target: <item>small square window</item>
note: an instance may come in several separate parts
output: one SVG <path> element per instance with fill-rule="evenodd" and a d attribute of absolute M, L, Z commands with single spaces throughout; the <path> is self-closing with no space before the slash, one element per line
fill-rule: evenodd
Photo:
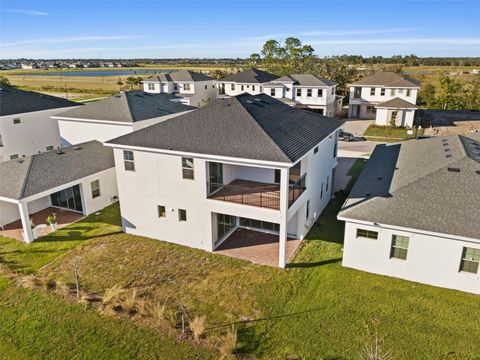
<path fill-rule="evenodd" d="M 314 154 L 318 153 L 319 148 L 318 147 L 318 146 L 314 148 Z"/>
<path fill-rule="evenodd" d="M 252 91 L 255 91 L 255 85 L 252 85 Z"/>
<path fill-rule="evenodd" d="M 47 151 L 51 151 L 54 150 L 54 146 L 47 146 L 46 149 Z"/>
<path fill-rule="evenodd" d="M 187 83 L 186 82 L 183 86 L 184 91 L 190 91 L 191 87 L 191 84 Z"/>
<path fill-rule="evenodd" d="M 380 94 L 381 96 L 385 96 L 385 88 L 381 88 L 381 93 Z"/>
<path fill-rule="evenodd" d="M 187 221 L 187 214 L 185 209 L 178 209 L 179 222 L 180 221 Z"/>
<path fill-rule="evenodd" d="M 155 84 L 151 83 L 148 83 L 148 90 L 151 91 L 155 90 Z"/>
<path fill-rule="evenodd" d="M 134 155 L 133 151 L 125 150 L 123 151 L 124 161 L 124 169 L 127 171 L 135 171 Z"/>
<path fill-rule="evenodd" d="M 18 159 L 19 157 L 19 155 L 17 154 L 12 154 L 11 156 L 10 154 L 10 159 L 13 160 L 14 159 Z"/>
<path fill-rule="evenodd" d="M 356 236 L 358 238 L 365 238 L 377 240 L 378 238 L 378 232 L 369 230 L 362 229 L 358 228 L 360 229 L 357 229 Z"/>
<path fill-rule="evenodd" d="M 375 88 L 371 88 L 370 91 L 370 95 L 373 96 L 375 95 Z"/>
<path fill-rule="evenodd" d="M 411 90 L 409 89 L 406 90 L 406 95 L 407 97 L 411 96 Z"/>
<path fill-rule="evenodd" d="M 301 97 L 302 95 L 302 89 L 296 89 L 296 95 L 297 97 Z"/>
<path fill-rule="evenodd" d="M 13 120 L 13 124 L 19 124 L 23 122 L 21 118 L 14 118 Z"/>
<path fill-rule="evenodd" d="M 243 84 L 241 85 L 240 86 L 241 91 L 244 91 L 244 85 Z"/>
<path fill-rule="evenodd" d="M 404 260 L 408 259 L 407 258 L 408 249 L 409 243 L 409 237 L 397 235 L 393 235 L 392 238 L 391 253 L 390 257 L 399 259 Z"/>
<path fill-rule="evenodd" d="M 161 218 L 165 218 L 166 216 L 166 207 L 163 205 L 158 205 L 157 207 L 158 213 L 158 217 Z"/>
<path fill-rule="evenodd" d="M 273 98 L 275 96 L 276 92 L 276 91 L 273 87 L 270 91 L 270 94 Z"/>
<path fill-rule="evenodd" d="M 235 84 L 232 83 L 231 86 L 231 90 L 234 91 L 235 91 Z"/>
<path fill-rule="evenodd" d="M 194 159 L 189 157 L 182 157 L 182 175 L 183 179 L 194 179 Z"/>
<path fill-rule="evenodd" d="M 312 89 L 307 89 L 307 97 L 312 97 Z"/>
<path fill-rule="evenodd" d="M 92 198 L 95 198 L 100 196 L 100 185 L 99 180 L 96 180 L 91 182 L 91 186 Z"/>
<path fill-rule="evenodd" d="M 206 91 L 208 89 L 208 85 L 206 83 L 205 88 Z"/>
<path fill-rule="evenodd" d="M 395 96 L 396 91 L 394 90 L 396 89 L 391 89 L 390 91 L 390 95 L 393 96 Z"/>
<path fill-rule="evenodd" d="M 323 89 L 318 89 L 318 97 L 323 97 Z"/>
<path fill-rule="evenodd" d="M 460 267 L 460 271 L 465 272 L 474 273 L 472 274 L 477 274 L 478 272 L 480 261 L 480 249 L 464 247 L 463 249 L 461 262 Z"/>

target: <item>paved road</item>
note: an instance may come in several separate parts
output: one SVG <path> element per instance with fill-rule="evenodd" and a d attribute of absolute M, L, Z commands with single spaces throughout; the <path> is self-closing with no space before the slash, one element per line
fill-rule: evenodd
<path fill-rule="evenodd" d="M 362 139 L 356 139 L 349 142 L 339 141 L 338 157 L 359 158 L 359 157 L 366 158 L 372 153 L 374 149 L 377 144 L 383 144 L 380 142 L 366 141 Z"/>

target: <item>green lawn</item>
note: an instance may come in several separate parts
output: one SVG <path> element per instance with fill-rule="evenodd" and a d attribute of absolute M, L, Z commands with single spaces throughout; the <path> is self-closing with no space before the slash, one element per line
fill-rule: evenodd
<path fill-rule="evenodd" d="M 71 259 L 80 257 L 80 274 L 82 286 L 92 292 L 101 294 L 105 288 L 118 284 L 126 288 L 137 288 L 148 301 L 168 302 L 169 306 L 184 305 L 189 315 L 207 315 L 207 339 L 235 323 L 238 329 L 239 353 L 248 357 L 271 359 L 358 359 L 364 346 L 374 340 L 367 330 L 376 321 L 383 348 L 391 352 L 394 359 L 478 359 L 480 355 L 480 297 L 464 293 L 366 273 L 341 267 L 343 224 L 335 217 L 345 198 L 339 194 L 329 205 L 304 242 L 293 262 L 286 270 L 271 268 L 150 239 L 124 234 L 115 234 L 118 228 L 118 208 L 112 206 L 103 213 L 103 219 L 93 218 L 74 225 L 79 233 L 61 242 L 58 234 L 50 238 L 48 251 L 4 239 L 0 245 L 0 255 L 10 262 L 10 267 L 25 273 L 33 272 L 56 257 L 51 265 L 38 271 L 41 276 L 67 282 L 72 280 Z M 46 292 L 20 289 L 3 281 L 0 290 L 0 354 L 6 354 L 7 358 L 79 358 L 171 358 L 174 352 L 177 358 L 205 358 L 219 356 L 198 348 L 190 348 L 185 341 L 178 345 L 174 338 L 160 335 L 148 320 L 114 320 L 60 299 Z M 358 160 L 348 174 L 355 178 L 360 172 L 365 160 Z M 83 225 L 89 234 L 84 237 L 78 227 Z M 106 235 L 88 240 L 94 233 Z M 36 255 L 34 265 L 29 264 Z M 97 225 L 87 225 L 91 221 Z"/>
<path fill-rule="evenodd" d="M 417 135 L 422 135 L 424 130 L 422 129 L 413 129 L 413 135 L 407 135 L 407 128 L 393 128 L 389 126 L 381 126 L 373 124 L 367 128 L 364 134 L 365 137 L 370 137 L 381 138 L 382 141 L 387 140 L 395 140 L 395 141 L 408 139 L 412 138 L 416 138 Z"/>

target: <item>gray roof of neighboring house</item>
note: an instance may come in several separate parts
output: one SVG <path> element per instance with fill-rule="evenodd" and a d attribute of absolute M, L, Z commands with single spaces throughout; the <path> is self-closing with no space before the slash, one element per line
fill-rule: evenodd
<path fill-rule="evenodd" d="M 255 68 L 253 68 L 238 73 L 229 75 L 219 80 L 221 82 L 226 82 L 249 83 L 256 83 L 260 84 L 269 82 L 278 78 L 278 76 L 272 74 Z"/>
<path fill-rule="evenodd" d="M 377 108 L 390 108 L 409 109 L 415 109 L 418 107 L 417 106 L 407 101 L 397 97 L 390 100 L 381 103 L 376 105 Z"/>
<path fill-rule="evenodd" d="M 0 196 L 17 200 L 66 184 L 114 167 L 113 149 L 103 146 L 99 141 L 91 141 L 70 147 L 52 151 L 42 153 L 29 156 L 19 159 L 0 163 Z"/>
<path fill-rule="evenodd" d="M 214 79 L 201 73 L 195 72 L 188 70 L 180 70 L 167 73 L 163 73 L 147 78 L 144 82 L 154 81 L 157 82 L 187 82 L 206 81 L 210 81 Z"/>
<path fill-rule="evenodd" d="M 336 85 L 334 81 L 327 80 L 317 76 L 309 74 L 292 74 L 290 75 L 286 75 L 271 82 L 274 83 L 288 83 L 300 86 L 305 86 L 326 87 Z"/>
<path fill-rule="evenodd" d="M 130 91 L 118 94 L 105 99 L 89 103 L 81 107 L 73 109 L 58 114 L 55 116 L 63 118 L 86 119 L 112 121 L 126 123 L 130 123 L 169 115 L 196 109 L 193 107 L 179 103 L 181 98 L 172 94 L 160 93 L 148 93 L 141 91 Z"/>
<path fill-rule="evenodd" d="M 2 86 L 0 89 L 0 116 L 4 116 L 39 111 L 76 106 L 82 105 L 77 103 L 61 98 L 35 92 L 22 90 L 7 86 Z"/>
<path fill-rule="evenodd" d="M 264 94 L 256 95 L 243 94 L 238 96 L 214 101 L 209 105 L 198 110 L 126 135 L 109 141 L 107 143 L 127 146 L 159 149 L 202 154 L 268 161 L 293 163 L 299 159 L 325 138 L 342 125 L 343 121 L 314 113 L 306 110 L 296 109 Z"/>
<path fill-rule="evenodd" d="M 407 77 L 403 77 L 395 73 L 391 72 L 378 72 L 370 76 L 365 77 L 356 82 L 349 84 L 352 85 L 369 85 L 389 87 L 400 87 L 404 88 L 408 87 L 412 87 L 416 88 L 420 86 L 418 81 Z"/>
<path fill-rule="evenodd" d="M 377 146 L 354 186 L 339 215 L 344 218 L 371 222 L 452 235 L 480 239 L 480 134 L 473 134 L 466 136 L 451 136 L 407 141 L 395 144 Z M 457 168 L 459 172 L 448 170 Z"/>

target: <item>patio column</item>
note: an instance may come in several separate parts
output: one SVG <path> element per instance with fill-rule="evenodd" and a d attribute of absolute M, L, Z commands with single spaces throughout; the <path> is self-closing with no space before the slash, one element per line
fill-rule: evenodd
<path fill-rule="evenodd" d="M 33 232 L 31 226 L 28 208 L 28 206 L 26 202 L 21 202 L 17 205 L 19 206 L 20 219 L 22 224 L 23 234 L 24 241 L 27 243 L 30 243 L 34 241 Z"/>
<path fill-rule="evenodd" d="M 289 169 L 280 169 L 280 205 L 279 244 L 279 267 L 284 268 L 286 267 L 286 256 L 287 234 L 287 214 L 288 208 L 289 186 Z"/>

